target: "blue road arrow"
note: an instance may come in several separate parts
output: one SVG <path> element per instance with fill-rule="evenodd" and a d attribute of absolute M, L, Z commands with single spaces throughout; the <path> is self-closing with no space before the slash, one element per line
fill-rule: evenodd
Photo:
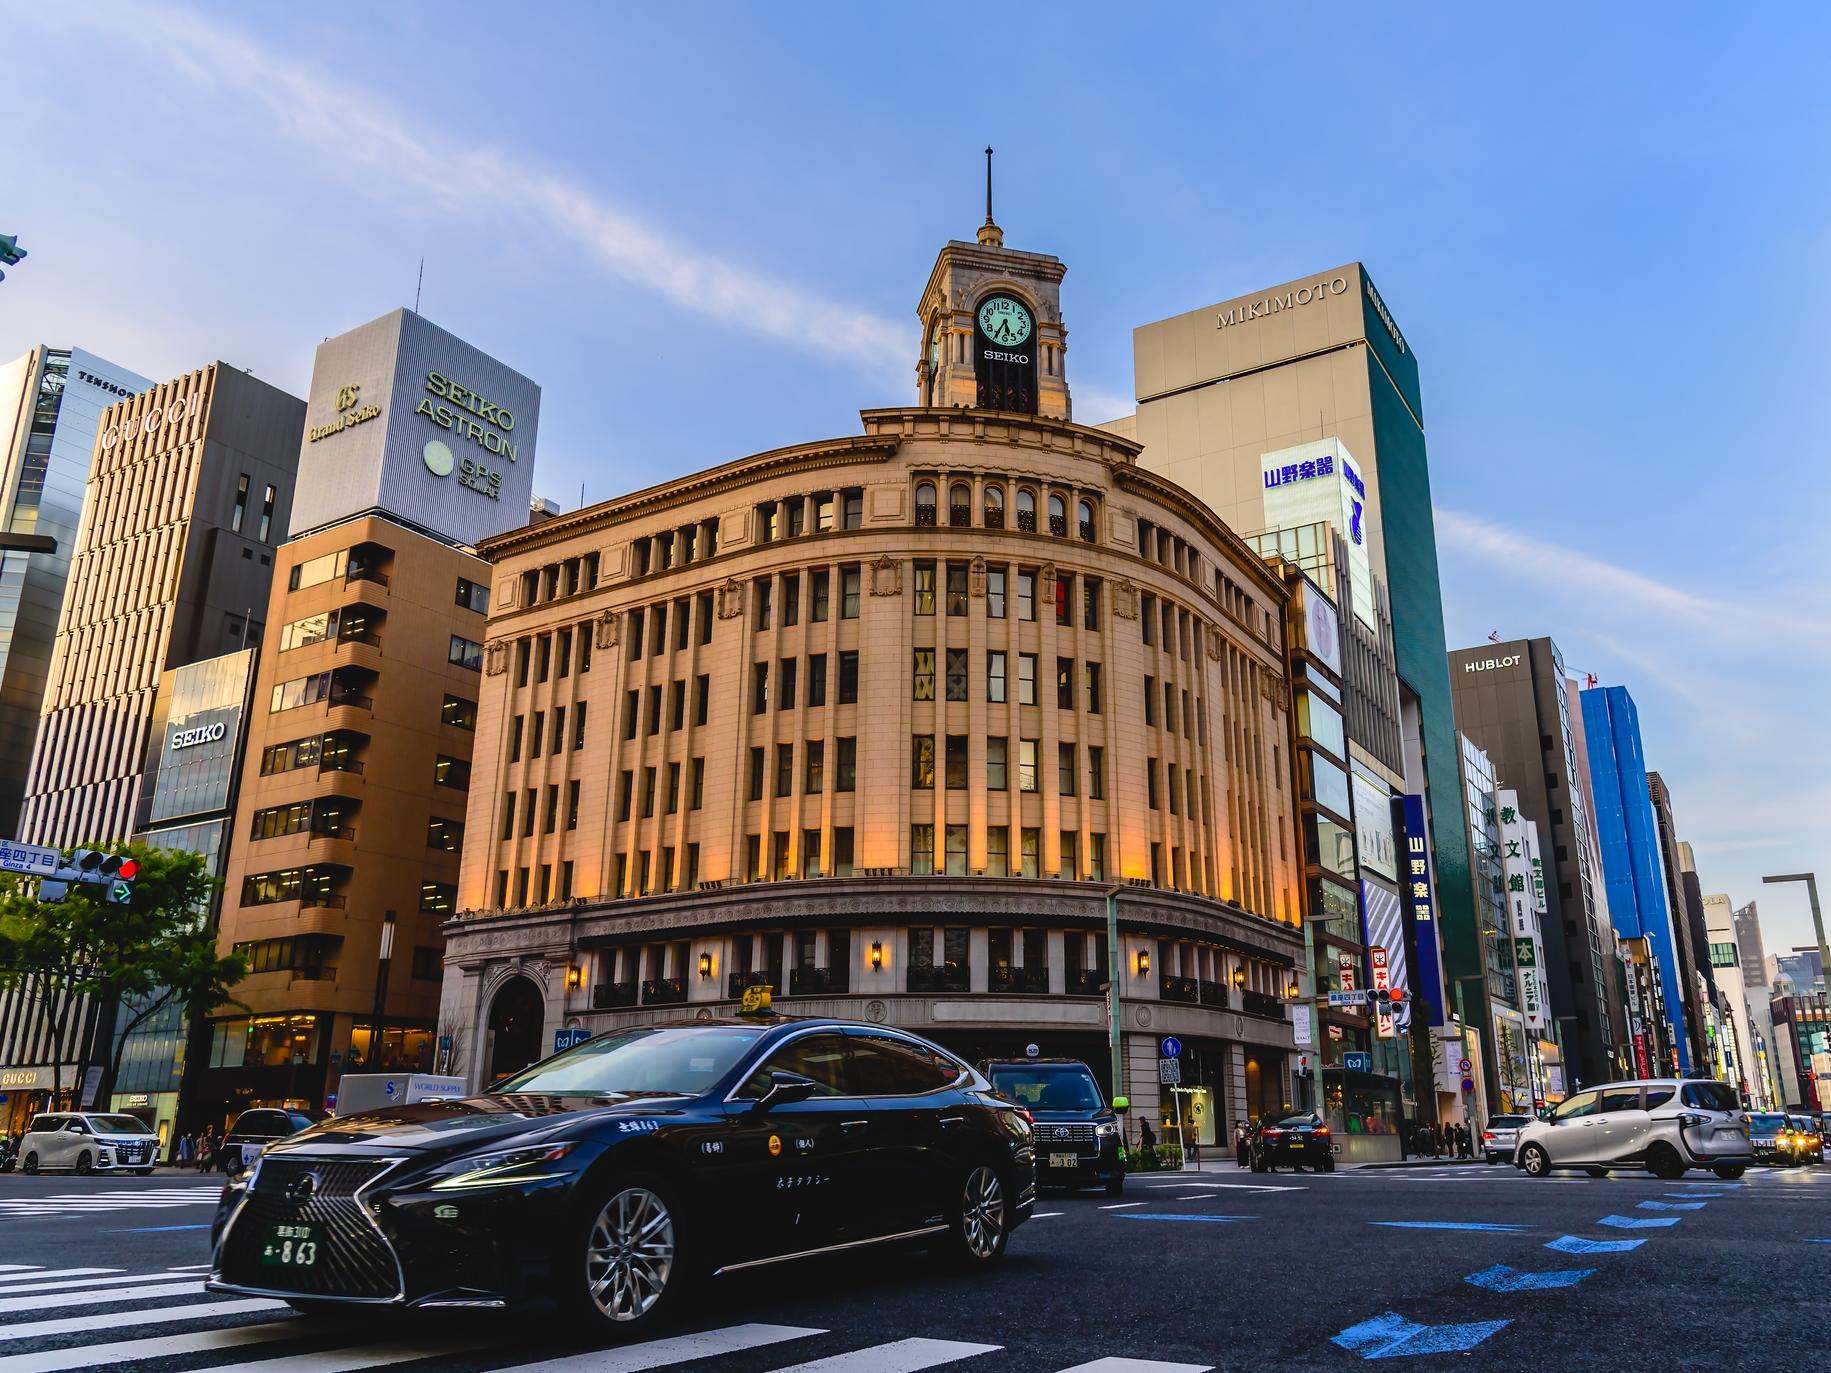
<path fill-rule="evenodd" d="M 1498 1264 L 1464 1278 L 1465 1283 L 1496 1292 L 1511 1292 L 1562 1288 L 1574 1286 L 1598 1270 L 1591 1268 L 1533 1273 L 1515 1269 L 1503 1264 Z"/>
<path fill-rule="evenodd" d="M 1817 1238 L 1812 1238 L 1805 1241 L 1809 1243 L 1826 1244 L 1831 1244 L 1831 1239 Z"/>
<path fill-rule="evenodd" d="M 1441 1221 L 1403 1221 L 1399 1222 L 1370 1222 L 1376 1226 L 1392 1228 L 1424 1229 L 1487 1232 L 1520 1232 L 1532 1228 L 1526 1225 L 1489 1223 Z"/>
<path fill-rule="evenodd" d="M 1466 1352 L 1512 1322 L 1507 1320 L 1428 1326 L 1408 1321 L 1393 1311 L 1353 1326 L 1332 1337 L 1332 1342 L 1367 1359 L 1374 1359 L 1434 1353 Z"/>
<path fill-rule="evenodd" d="M 1616 1215 L 1609 1215 L 1600 1219 L 1598 1224 L 1619 1229 L 1641 1229 L 1664 1228 L 1678 1224 L 1681 1217 L 1645 1218 L 1633 1218 Z"/>
<path fill-rule="evenodd" d="M 1256 1217 L 1203 1214 L 1165 1213 L 1129 1213 L 1116 1218 L 1137 1221 L 1162 1221 L 1185 1222 L 1228 1223 L 1256 1219 Z"/>
<path fill-rule="evenodd" d="M 1704 1209 L 1708 1202 L 1704 1201 L 1696 1201 L 1674 1202 L 1651 1200 L 1645 1200 L 1638 1203 L 1638 1209 L 1642 1209 L 1658 1211 L 1695 1211 Z"/>
<path fill-rule="evenodd" d="M 1645 1243 L 1645 1239 L 1594 1240 L 1567 1235 L 1547 1243 L 1544 1247 L 1561 1253 L 1576 1254 L 1617 1253 L 1630 1251 Z"/>

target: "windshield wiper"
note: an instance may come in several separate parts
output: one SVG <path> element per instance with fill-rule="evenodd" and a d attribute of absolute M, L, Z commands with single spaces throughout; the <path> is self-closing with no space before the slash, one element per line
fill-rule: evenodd
<path fill-rule="evenodd" d="M 630 1099 L 629 1094 L 611 1091 L 605 1091 L 592 1094 L 590 1098 L 592 1104 L 617 1104 Z"/>

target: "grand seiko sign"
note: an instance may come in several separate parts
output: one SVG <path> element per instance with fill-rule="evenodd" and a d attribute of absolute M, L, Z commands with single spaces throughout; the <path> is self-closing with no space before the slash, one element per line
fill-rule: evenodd
<path fill-rule="evenodd" d="M 1340 295 L 1348 293 L 1349 285 L 1344 275 L 1294 288 L 1241 305 L 1237 305 L 1217 313 L 1217 328 L 1222 328 L 1263 318 L 1325 299 L 1330 295 Z"/>

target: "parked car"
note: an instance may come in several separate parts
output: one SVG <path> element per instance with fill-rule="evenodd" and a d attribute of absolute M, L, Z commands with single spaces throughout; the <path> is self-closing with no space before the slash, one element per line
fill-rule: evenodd
<path fill-rule="evenodd" d="M 1312 1112 L 1285 1117 L 1274 1122 L 1262 1120 L 1250 1131 L 1251 1167 L 1254 1172 L 1273 1172 L 1281 1164 L 1287 1165 L 1297 1172 L 1308 1166 L 1319 1172 L 1334 1172 L 1333 1140 L 1327 1125 Z"/>
<path fill-rule="evenodd" d="M 635 1335 L 687 1305 L 697 1280 L 816 1254 L 850 1253 L 866 1245 L 920 1243 L 971 1274 L 993 1269 L 1036 1201 L 1032 1127 L 1024 1110 L 997 1095 L 988 1079 L 943 1049 L 901 1029 L 822 1019 L 706 1019 L 632 1028 L 598 1036 L 497 1082 L 489 1093 L 458 1100 L 433 1100 L 327 1120 L 266 1149 L 247 1173 L 227 1186 L 213 1222 L 210 1291 L 282 1299 L 303 1312 L 454 1307 L 556 1308 L 603 1335 Z"/>
<path fill-rule="evenodd" d="M 1123 1195 L 1126 1172 L 1120 1119 L 1105 1100 L 1090 1068 L 1079 1059 L 1028 1059 L 989 1060 L 978 1065 L 1000 1095 L 1029 1111 L 1033 1119 L 1039 1186 L 1104 1187 L 1109 1196 Z"/>
<path fill-rule="evenodd" d="M 1490 1166 L 1502 1162 L 1513 1163 L 1520 1128 L 1534 1120 L 1531 1115 L 1510 1115 L 1491 1116 L 1482 1131 L 1481 1140 L 1486 1161 Z"/>
<path fill-rule="evenodd" d="M 1733 1088 L 1714 1080 L 1648 1079 L 1614 1083 L 1570 1095 L 1544 1119 L 1529 1122 L 1519 1128 L 1515 1163 L 1531 1177 L 1543 1177 L 1554 1169 L 1578 1168 L 1599 1177 L 1614 1169 L 1645 1169 L 1664 1179 L 1675 1179 L 1691 1168 L 1706 1168 L 1725 1180 L 1739 1178 L 1755 1159 L 1747 1122 Z"/>
<path fill-rule="evenodd" d="M 155 1132 L 135 1116 L 110 1113 L 64 1112 L 37 1114 L 19 1146 L 20 1165 L 26 1174 L 66 1170 L 77 1173 L 127 1171 L 145 1175 L 153 1172 L 157 1143 Z"/>
<path fill-rule="evenodd" d="M 325 1118 L 325 1113 L 276 1108 L 250 1108 L 238 1116 L 219 1149 L 216 1162 L 220 1171 L 233 1175 L 245 1170 L 270 1144 L 298 1133 Z"/>

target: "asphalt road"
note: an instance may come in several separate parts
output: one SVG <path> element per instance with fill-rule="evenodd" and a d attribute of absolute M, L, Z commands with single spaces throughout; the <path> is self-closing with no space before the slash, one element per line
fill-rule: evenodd
<path fill-rule="evenodd" d="M 322 1373 L 385 1366 L 405 1370 L 619 1373 L 678 1366 L 714 1373 L 915 1373 L 929 1367 L 973 1373 L 1193 1373 L 1194 1369 L 1346 1369 L 1374 1357 L 1421 1367 L 1455 1358 L 1457 1369 L 1801 1369 L 1821 1360 L 1831 1299 L 1831 1168 L 1753 1171 L 1737 1186 L 1694 1174 L 1675 1184 L 1640 1175 L 1529 1180 L 1509 1169 L 1479 1166 L 1264 1176 L 1233 1170 L 1134 1177 L 1124 1198 L 1046 1196 L 1037 1219 L 1019 1231 L 998 1274 L 974 1279 L 938 1271 L 920 1254 L 878 1253 L 776 1268 L 714 1284 L 651 1345 L 589 1351 L 515 1317 L 450 1312 L 359 1323 L 308 1321 L 275 1304 L 207 1296 L 201 1290 L 213 1180 L 168 1171 L 147 1179 L 0 1176 L 0 1373 L 101 1369 Z"/>

